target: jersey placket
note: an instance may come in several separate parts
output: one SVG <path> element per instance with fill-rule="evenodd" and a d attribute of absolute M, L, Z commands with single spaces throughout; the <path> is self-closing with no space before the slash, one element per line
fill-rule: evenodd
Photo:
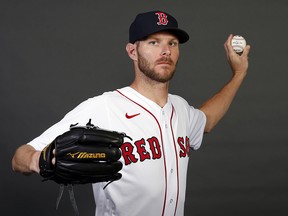
<path fill-rule="evenodd" d="M 165 210 L 164 215 L 168 215 L 168 213 L 174 213 L 177 205 L 178 184 L 177 167 L 177 155 L 175 151 L 173 136 L 172 134 L 170 121 L 172 116 L 172 106 L 173 105 L 169 104 L 168 105 L 161 109 L 160 119 L 160 123 L 162 128 L 163 138 L 163 146 L 166 160 L 167 178 L 167 186 Z"/>

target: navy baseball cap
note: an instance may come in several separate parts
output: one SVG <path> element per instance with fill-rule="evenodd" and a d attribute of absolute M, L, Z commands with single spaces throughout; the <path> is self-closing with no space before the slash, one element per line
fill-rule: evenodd
<path fill-rule="evenodd" d="M 138 14 L 130 26 L 129 31 L 129 42 L 131 43 L 135 43 L 136 41 L 144 39 L 150 35 L 158 32 L 165 31 L 169 32 L 177 37 L 179 41 L 179 43 L 184 43 L 188 41 L 189 39 L 189 35 L 183 30 L 178 28 L 178 23 L 176 19 L 174 17 L 167 13 L 162 11 L 149 11 L 151 12 L 147 12 Z"/>

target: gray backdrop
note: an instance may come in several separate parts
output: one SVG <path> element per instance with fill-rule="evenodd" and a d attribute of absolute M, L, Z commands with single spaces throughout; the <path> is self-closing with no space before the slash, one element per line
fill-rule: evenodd
<path fill-rule="evenodd" d="M 177 17 L 181 27 L 187 30 L 191 36 L 191 40 L 181 47 L 181 55 L 177 74 L 171 84 L 171 92 L 182 96 L 188 100 L 192 106 L 197 107 L 216 92 L 225 83 L 229 80 L 231 73 L 226 61 L 223 45 L 229 33 L 243 35 L 252 46 L 249 74 L 227 115 L 212 133 L 205 136 L 202 147 L 191 154 L 190 160 L 185 215 L 200 216 L 220 215 L 247 216 L 284 216 L 288 215 L 287 204 L 288 200 L 287 113 L 288 108 L 287 95 L 288 64 L 287 57 L 287 43 L 288 4 L 286 0 L 163 0 L 156 1 L 138 0 L 75 1 L 71 0 L 47 1 L 37 0 L 0 0 L 0 33 L 1 131 L 0 159 L 1 169 L 1 191 L 0 195 L 1 215 L 27 215 L 31 216 L 72 215 L 72 209 L 66 192 L 61 202 L 59 211 L 55 211 L 55 203 L 58 192 L 58 186 L 52 182 L 41 182 L 40 176 L 34 175 L 27 177 L 11 171 L 11 159 L 17 147 L 31 140 L 61 118 L 64 114 L 89 97 L 130 84 L 133 78 L 132 64 L 126 55 L 125 48 L 128 36 L 128 27 L 137 13 L 149 10 L 160 9 L 172 13 Z M 93 216 L 95 206 L 90 185 L 75 186 L 76 201 L 82 215 Z"/>

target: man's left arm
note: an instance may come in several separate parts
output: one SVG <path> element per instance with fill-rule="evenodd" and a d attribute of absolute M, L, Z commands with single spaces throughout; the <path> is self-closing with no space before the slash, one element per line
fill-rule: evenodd
<path fill-rule="evenodd" d="M 229 108 L 235 96 L 243 81 L 246 76 L 248 68 L 248 56 L 250 49 L 250 45 L 247 45 L 241 55 L 238 55 L 233 49 L 231 42 L 233 35 L 231 34 L 226 41 L 224 45 L 225 51 L 226 51 L 227 59 L 233 73 L 230 81 L 218 92 L 211 98 L 204 103 L 200 108 L 205 114 L 207 119 L 205 129 L 206 134 L 211 131 L 223 117 Z"/>

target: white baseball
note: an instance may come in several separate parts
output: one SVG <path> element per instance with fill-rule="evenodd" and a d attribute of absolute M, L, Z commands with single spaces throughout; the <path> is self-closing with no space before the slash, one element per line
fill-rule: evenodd
<path fill-rule="evenodd" d="M 232 46 L 234 50 L 238 53 L 244 52 L 243 51 L 246 46 L 246 40 L 244 39 L 245 38 L 239 35 L 235 35 L 234 37 L 233 35 L 232 42 Z"/>

